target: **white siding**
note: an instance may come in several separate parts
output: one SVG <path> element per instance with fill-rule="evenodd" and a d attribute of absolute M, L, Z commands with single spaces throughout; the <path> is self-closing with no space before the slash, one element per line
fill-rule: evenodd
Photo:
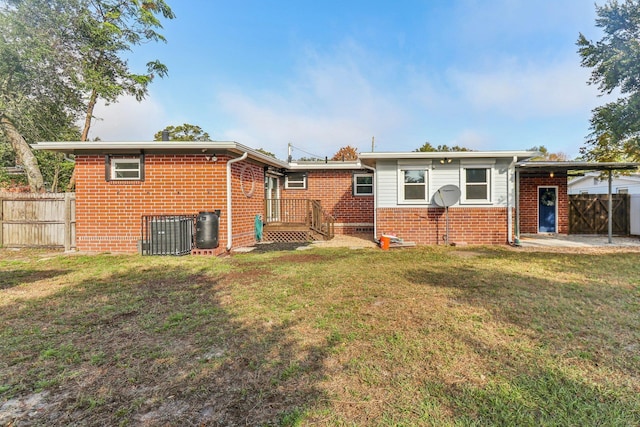
<path fill-rule="evenodd" d="M 630 227 L 630 233 L 633 235 L 640 235 L 640 194 L 635 194 L 630 196 L 630 200 L 631 204 L 630 209 L 630 218 L 631 222 Z"/>
<path fill-rule="evenodd" d="M 377 179 L 376 186 L 378 207 L 413 207 L 420 206 L 424 207 L 436 205 L 416 205 L 398 204 L 398 178 L 397 174 L 398 162 L 391 159 L 377 162 Z M 507 206 L 507 186 L 513 196 L 514 182 L 514 176 L 508 174 L 508 169 L 511 159 L 497 159 L 491 176 L 492 206 Z M 460 170 L 460 160 L 454 160 L 450 163 L 442 164 L 434 160 L 428 175 L 430 200 L 437 190 L 443 186 L 452 184 L 460 187 L 461 183 Z M 512 181 L 507 185 L 508 176 Z M 495 159 L 488 159 L 491 163 Z M 476 206 L 488 206 L 486 205 L 472 205 Z"/>
<path fill-rule="evenodd" d="M 376 190 L 377 192 L 377 207 L 396 207 L 398 199 L 397 190 L 398 186 L 397 181 L 397 162 L 392 160 L 386 161 L 378 161 L 376 166 L 377 174 Z"/>
<path fill-rule="evenodd" d="M 599 174 L 588 174 L 584 177 L 582 177 L 571 180 L 568 184 L 568 194 L 581 194 L 581 192 L 585 191 L 589 194 L 608 194 L 608 178 L 598 179 Z M 627 189 L 629 194 L 640 194 L 640 176 L 636 175 L 626 176 L 613 177 L 612 184 L 612 193 L 617 195 L 619 188 Z"/>

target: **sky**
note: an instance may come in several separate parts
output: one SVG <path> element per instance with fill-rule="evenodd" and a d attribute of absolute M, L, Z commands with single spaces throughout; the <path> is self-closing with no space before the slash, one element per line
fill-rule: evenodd
<path fill-rule="evenodd" d="M 140 103 L 125 97 L 115 104 L 98 106 L 90 137 L 110 141 L 147 141 L 166 126 L 187 123 L 198 125 L 216 141 L 234 141 L 252 148 L 262 148 L 285 160 L 289 143 L 294 146 L 293 157 L 330 156 L 347 144 L 363 152 L 413 151 L 428 141 L 433 145 L 457 145 L 476 150 L 525 150 L 542 144 L 551 152 L 562 152 L 574 159 L 589 133 L 590 110 L 608 101 L 587 83 L 591 70 L 581 67 L 576 42 L 580 33 L 595 41 L 602 35 L 595 25 L 595 8 L 593 0 L 338 0 L 231 0 L 167 0 L 177 19 L 162 22 L 167 43 L 151 43 L 136 47 L 127 58 L 133 72 L 144 72 L 146 62 L 157 59 L 168 66 L 169 76 L 152 82 L 148 97 Z"/>

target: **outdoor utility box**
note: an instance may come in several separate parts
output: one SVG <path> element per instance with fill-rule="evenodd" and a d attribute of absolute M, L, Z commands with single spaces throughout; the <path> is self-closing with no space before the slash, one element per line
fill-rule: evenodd
<path fill-rule="evenodd" d="M 196 247 L 200 249 L 211 249 L 219 247 L 219 227 L 220 209 L 213 212 L 201 212 L 197 215 L 196 222 Z"/>
<path fill-rule="evenodd" d="M 155 216 L 145 217 L 146 239 L 146 254 L 151 255 L 185 255 L 190 253 L 193 247 L 193 215 L 180 215 L 176 216 Z"/>

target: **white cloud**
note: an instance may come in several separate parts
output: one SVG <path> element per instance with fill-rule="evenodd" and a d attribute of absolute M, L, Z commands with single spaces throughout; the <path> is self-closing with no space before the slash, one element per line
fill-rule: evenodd
<path fill-rule="evenodd" d="M 155 133 L 170 124 L 165 111 L 163 107 L 155 102 L 151 96 L 141 102 L 137 102 L 134 97 L 120 97 L 119 102 L 107 105 L 99 101 L 94 113 L 98 118 L 93 120 L 89 136 L 90 140 L 97 137 L 104 141 L 151 141 Z"/>
<path fill-rule="evenodd" d="M 451 80 L 460 93 L 459 102 L 469 103 L 477 110 L 496 112 L 518 119 L 534 117 L 549 117 L 591 110 L 598 102 L 596 89 L 587 85 L 588 71 L 579 67 L 575 60 L 546 66 L 539 64 L 523 65 L 507 61 L 501 64 L 497 64 L 489 71 L 466 71 L 454 70 L 450 72 Z"/>
<path fill-rule="evenodd" d="M 224 132 L 225 139 L 238 140 L 249 146 L 262 147 L 281 156 L 285 153 L 288 142 L 314 154 L 330 156 L 343 146 L 348 145 L 357 146 L 362 151 L 370 149 L 371 136 L 391 134 L 408 122 L 409 115 L 405 107 L 381 84 L 376 83 L 380 77 L 376 72 L 368 72 L 367 65 L 370 59 L 363 56 L 356 46 L 346 44 L 336 54 L 324 56 L 314 52 L 308 53 L 304 64 L 280 91 L 273 90 L 261 93 L 227 89 L 220 92 L 217 101 L 234 122 L 234 126 Z"/>

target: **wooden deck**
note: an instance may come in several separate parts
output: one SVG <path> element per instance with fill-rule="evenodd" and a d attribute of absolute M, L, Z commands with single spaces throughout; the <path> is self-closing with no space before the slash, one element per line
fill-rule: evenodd
<path fill-rule="evenodd" d="M 323 211 L 319 201 L 312 200 L 284 199 L 265 199 L 265 207 L 263 235 L 264 240 L 282 242 L 296 242 L 326 240 L 333 238 L 334 234 L 334 226 L 335 218 Z"/>

